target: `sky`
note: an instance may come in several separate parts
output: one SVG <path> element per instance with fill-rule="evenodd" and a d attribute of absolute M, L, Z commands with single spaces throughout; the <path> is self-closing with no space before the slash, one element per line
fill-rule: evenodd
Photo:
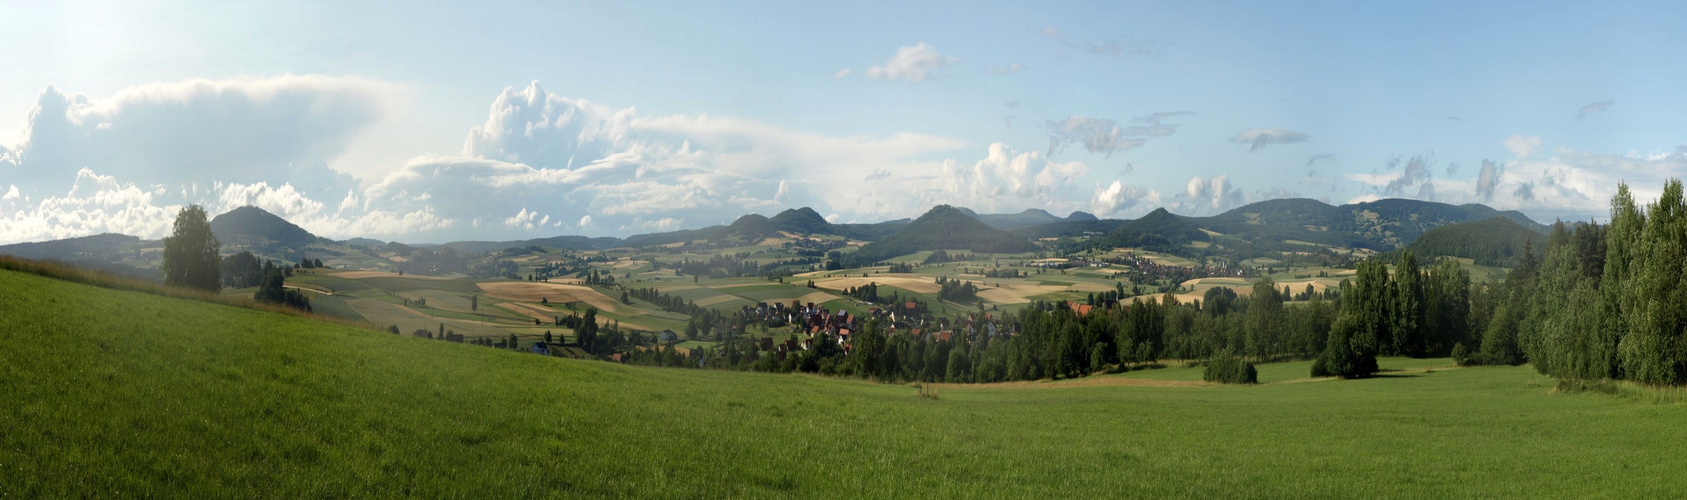
<path fill-rule="evenodd" d="M 181 206 L 198 203 L 214 214 L 254 204 L 322 236 L 426 243 L 470 239 L 514 240 L 569 234 L 620 236 L 728 223 L 742 215 L 809 206 L 836 223 L 916 217 L 938 203 L 1001 214 L 1031 209 L 1132 219 L 1160 207 L 1185 215 L 1210 215 L 1269 198 L 1312 198 L 1332 205 L 1398 197 L 1519 210 L 1538 221 L 1605 219 L 1618 182 L 1627 182 L 1641 200 L 1656 199 L 1666 179 L 1687 176 L 1687 2 L 854 2 L 831 6 L 810 2 L 466 2 L 65 2 L 0 3 L 0 168 L 0 244 L 110 233 L 163 237 Z"/>

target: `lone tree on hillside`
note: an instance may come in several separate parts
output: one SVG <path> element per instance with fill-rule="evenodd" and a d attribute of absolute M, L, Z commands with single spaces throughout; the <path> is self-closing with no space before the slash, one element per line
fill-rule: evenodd
<path fill-rule="evenodd" d="M 180 210 L 174 224 L 172 235 L 166 238 L 161 268 L 167 284 L 218 292 L 221 287 L 220 267 L 221 259 L 219 255 L 220 243 L 211 230 L 206 212 L 199 205 L 190 205 Z"/>

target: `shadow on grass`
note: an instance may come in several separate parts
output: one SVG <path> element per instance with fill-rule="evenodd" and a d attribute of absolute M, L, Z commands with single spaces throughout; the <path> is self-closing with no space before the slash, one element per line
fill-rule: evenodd
<path fill-rule="evenodd" d="M 1118 365 L 1101 373 L 1112 375 L 1144 370 L 1155 369 L 1163 369 L 1167 366 L 1158 362 L 1130 365 Z"/>

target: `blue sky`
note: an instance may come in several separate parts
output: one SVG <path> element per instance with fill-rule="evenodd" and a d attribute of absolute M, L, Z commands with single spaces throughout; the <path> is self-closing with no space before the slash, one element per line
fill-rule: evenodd
<path fill-rule="evenodd" d="M 743 214 L 810 205 L 841 223 L 914 216 L 938 202 L 1003 213 L 1032 208 L 1127 218 L 1161 207 L 1202 216 L 1263 199 L 1303 196 L 1336 204 L 1387 196 L 1516 208 L 1538 219 L 1602 217 L 1617 180 L 1627 180 L 1643 198 L 1655 197 L 1663 179 L 1687 174 L 1687 73 L 1681 64 L 1687 8 L 1680 3 L 1416 2 L 1202 3 L 1193 2 L 1003 3 L 652 3 L 639 5 L 535 3 L 61 3 L 0 6 L 0 18 L 12 20 L 0 39 L 0 157 L 0 243 L 114 232 L 159 237 L 179 205 L 200 202 L 216 212 L 254 203 L 328 237 L 368 236 L 416 242 L 571 234 L 620 235 L 723 223 Z"/>

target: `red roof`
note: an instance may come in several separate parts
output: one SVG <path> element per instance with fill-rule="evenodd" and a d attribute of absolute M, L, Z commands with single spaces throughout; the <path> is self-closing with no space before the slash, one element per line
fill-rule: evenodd
<path fill-rule="evenodd" d="M 917 306 L 916 302 L 910 301 L 905 303 L 905 309 L 910 309 L 908 310 L 916 309 Z"/>

